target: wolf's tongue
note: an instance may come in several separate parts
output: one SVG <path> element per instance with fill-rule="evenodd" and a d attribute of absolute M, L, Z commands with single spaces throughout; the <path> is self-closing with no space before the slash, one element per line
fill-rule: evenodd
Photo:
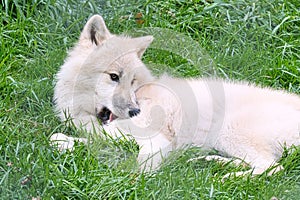
<path fill-rule="evenodd" d="M 113 121 L 113 116 L 112 111 L 109 116 L 109 122 Z"/>
<path fill-rule="evenodd" d="M 112 112 L 111 112 L 109 116 L 109 122 L 111 122 L 117 118 Z"/>

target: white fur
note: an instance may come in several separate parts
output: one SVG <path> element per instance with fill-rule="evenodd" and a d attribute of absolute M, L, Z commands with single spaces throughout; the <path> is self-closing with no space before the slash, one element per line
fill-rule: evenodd
<path fill-rule="evenodd" d="M 141 107 L 142 113 L 137 118 L 142 117 L 151 118 L 150 113 L 143 113 L 143 111 L 149 111 L 153 107 L 158 105 L 164 109 L 163 116 L 167 117 L 158 134 L 162 135 L 168 140 L 162 144 L 157 142 L 156 150 L 160 144 L 161 150 L 165 150 L 165 146 L 171 142 L 173 150 L 188 145 L 194 145 L 205 148 L 218 150 L 222 154 L 230 157 L 242 159 L 251 166 L 253 170 L 253 174 L 260 174 L 273 165 L 277 165 L 276 161 L 281 157 L 284 147 L 298 146 L 300 143 L 300 100 L 299 96 L 281 91 L 273 90 L 269 88 L 262 88 L 242 83 L 236 83 L 219 80 L 204 79 L 196 80 L 184 80 L 168 78 L 165 77 L 157 83 L 153 83 L 144 86 L 137 91 L 137 96 L 140 102 L 146 97 L 147 101 L 146 108 Z M 186 85 L 190 86 L 193 96 L 186 96 L 186 90 L 180 90 Z M 192 109 L 187 108 L 186 104 L 192 104 Z M 194 97 L 196 104 L 191 103 Z M 157 153 L 149 151 L 149 155 Z M 153 125 L 149 125 L 148 128 L 156 127 Z M 172 101 L 175 97 L 179 101 Z M 278 169 L 283 168 L 278 165 Z M 159 84 L 163 83 L 163 87 Z M 166 98 L 167 95 L 170 99 Z"/>
<path fill-rule="evenodd" d="M 56 109 L 59 111 L 61 119 L 65 120 L 64 110 L 69 113 L 77 126 L 83 125 L 87 130 L 91 130 L 92 125 L 98 125 L 94 110 L 104 105 L 114 111 L 118 109 L 112 104 L 114 92 L 130 94 L 128 98 L 133 101 L 137 98 L 141 111 L 139 115 L 130 119 L 122 119 L 113 121 L 103 127 L 107 132 L 113 135 L 118 135 L 120 129 L 125 134 L 130 133 L 142 147 L 138 158 L 141 164 L 148 170 L 158 167 L 162 157 L 166 156 L 170 151 L 189 145 L 194 145 L 205 148 L 214 149 L 227 156 L 243 160 L 251 166 L 254 174 L 260 174 L 273 165 L 277 165 L 277 161 L 282 154 L 284 146 L 289 147 L 293 145 L 299 146 L 300 140 L 300 99 L 297 95 L 268 88 L 262 88 L 246 83 L 239 83 L 210 79 L 176 79 L 165 76 L 151 83 L 152 78 L 140 60 L 141 55 L 152 40 L 150 36 L 135 39 L 111 35 L 100 16 L 94 16 L 89 20 L 82 33 L 79 42 L 69 55 L 65 63 L 58 74 L 58 81 L 55 88 Z M 109 71 L 120 70 L 120 62 L 127 76 L 128 81 L 136 80 L 140 83 L 134 86 L 124 85 L 118 89 L 106 77 L 101 66 L 106 66 Z M 89 34 L 93 26 L 97 32 L 95 35 L 98 45 L 92 44 Z M 143 69 L 135 73 L 129 73 L 136 67 Z M 115 59 L 119 52 L 127 52 L 126 54 Z M 73 141 L 73 139 L 59 135 L 60 138 Z M 271 172 L 279 171 L 283 167 L 279 166 Z M 73 148 L 67 145 L 62 144 L 62 148 Z M 135 89 L 141 87 L 134 93 Z"/>
<path fill-rule="evenodd" d="M 128 111 L 130 107 L 137 107 L 134 91 L 140 85 L 148 81 L 153 79 L 150 73 L 140 59 L 147 47 L 153 39 L 153 36 L 148 36 L 136 38 L 131 38 L 123 36 L 117 36 L 110 33 L 105 24 L 101 16 L 97 15 L 90 18 L 82 31 L 79 41 L 74 48 L 69 51 L 68 56 L 57 75 L 57 81 L 54 92 L 54 97 L 56 110 L 62 120 L 71 119 L 77 127 L 82 127 L 91 132 L 95 127 L 97 131 L 101 130 L 99 123 L 96 117 L 97 112 L 104 106 L 107 107 L 121 118 L 129 118 Z M 110 79 L 109 73 L 113 73 L 120 74 L 120 78 L 124 79 L 118 84 Z M 113 105 L 113 98 L 116 93 L 122 101 L 115 100 Z M 133 85 L 129 84 L 135 80 Z"/>

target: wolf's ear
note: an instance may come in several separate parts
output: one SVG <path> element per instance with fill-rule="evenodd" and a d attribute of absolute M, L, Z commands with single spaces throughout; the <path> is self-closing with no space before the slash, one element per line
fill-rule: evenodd
<path fill-rule="evenodd" d="M 103 19 L 100 15 L 94 15 L 88 20 L 80 36 L 79 43 L 87 40 L 91 42 L 91 43 L 95 43 L 97 45 L 101 44 L 103 41 L 111 37 L 112 35 L 107 28 Z"/>
<path fill-rule="evenodd" d="M 135 43 L 138 50 L 137 53 L 139 58 L 141 58 L 143 55 L 145 51 L 151 43 L 153 40 L 154 39 L 153 36 L 142 36 L 144 37 L 133 38 L 134 42 Z"/>

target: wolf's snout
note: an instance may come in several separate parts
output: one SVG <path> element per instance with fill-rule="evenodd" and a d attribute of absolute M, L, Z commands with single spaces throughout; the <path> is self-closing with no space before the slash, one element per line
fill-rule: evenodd
<path fill-rule="evenodd" d="M 138 108 L 132 108 L 134 109 L 130 109 L 129 112 L 129 116 L 132 117 L 133 117 L 139 114 L 140 113 L 140 109 Z"/>

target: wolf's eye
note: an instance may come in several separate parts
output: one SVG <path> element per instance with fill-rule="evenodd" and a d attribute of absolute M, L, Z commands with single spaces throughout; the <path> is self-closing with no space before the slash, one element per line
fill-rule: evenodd
<path fill-rule="evenodd" d="M 111 80 L 117 82 L 119 82 L 119 76 L 117 74 L 113 73 L 111 73 L 110 76 Z"/>
<path fill-rule="evenodd" d="M 134 79 L 131 81 L 131 85 L 133 85 L 135 83 L 136 79 Z"/>

